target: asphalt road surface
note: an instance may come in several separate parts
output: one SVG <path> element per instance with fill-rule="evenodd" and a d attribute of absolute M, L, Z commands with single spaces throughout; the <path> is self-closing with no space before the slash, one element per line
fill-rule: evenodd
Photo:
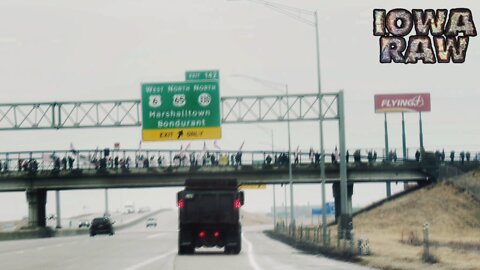
<path fill-rule="evenodd" d="M 244 236 L 242 246 L 242 252 L 238 255 L 224 255 L 221 249 L 197 249 L 195 255 L 177 256 L 177 211 L 167 211 L 157 215 L 158 227 L 146 229 L 145 223 L 141 223 L 131 228 L 119 231 L 113 236 L 82 236 L 0 242 L 0 261 L 1 269 L 13 270 L 17 269 L 80 270 L 111 269 L 140 270 L 154 269 L 171 270 L 211 270 L 216 269 L 237 270 L 267 270 L 271 269 L 280 270 L 306 270 L 310 269 L 355 270 L 372 269 L 353 264 L 336 261 L 319 256 L 303 254 L 299 251 L 265 236 L 261 231 L 266 227 L 244 227 Z"/>

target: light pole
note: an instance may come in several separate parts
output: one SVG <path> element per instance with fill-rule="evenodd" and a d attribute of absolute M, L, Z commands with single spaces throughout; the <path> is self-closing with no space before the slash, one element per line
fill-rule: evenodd
<path fill-rule="evenodd" d="M 273 199 L 273 221 L 274 229 L 276 229 L 277 220 L 276 219 L 277 216 L 276 211 L 276 199 L 275 188 L 275 184 L 272 185 Z M 261 128 L 266 134 L 268 129 L 270 131 L 271 138 L 271 141 L 272 155 L 274 155 L 274 140 L 273 129 L 269 129 L 266 128 L 260 125 L 257 125 L 257 127 Z"/>
<path fill-rule="evenodd" d="M 288 145 L 288 160 L 289 164 L 288 169 L 289 173 L 290 195 L 290 225 L 295 225 L 294 209 L 293 182 L 292 170 L 291 155 L 291 144 L 290 119 L 289 115 L 290 107 L 289 99 L 288 84 L 284 84 L 259 78 L 254 76 L 247 75 L 241 74 L 232 74 L 231 77 L 240 77 L 249 79 L 263 84 L 268 85 L 274 89 L 279 90 L 278 86 L 284 87 L 286 96 L 286 107 L 287 123 Z M 287 194 L 285 188 L 285 212 L 287 212 L 286 200 Z M 275 184 L 273 188 L 274 203 L 274 210 L 275 207 Z M 272 153 L 273 151 L 273 128 L 272 130 Z M 274 222 L 276 221 L 275 214 L 275 210 L 274 211 Z"/>
<path fill-rule="evenodd" d="M 274 137 L 273 128 L 266 128 L 262 126 L 257 124 L 256 126 L 263 130 L 264 132 L 266 132 L 264 133 L 269 135 L 271 140 L 270 143 L 272 155 L 274 152 Z M 263 142 L 261 143 L 266 143 L 264 142 Z"/>
<path fill-rule="evenodd" d="M 290 224 L 292 228 L 295 228 L 295 224 L 294 205 L 294 198 L 292 172 L 291 148 L 291 143 L 290 124 L 290 120 L 289 113 L 290 109 L 288 95 L 288 85 L 285 85 L 287 102 L 287 116 L 288 136 L 288 157 L 289 169 L 288 167 L 289 173 L 290 194 Z"/>
<path fill-rule="evenodd" d="M 322 226 L 323 244 L 326 245 L 326 236 L 327 232 L 325 199 L 326 195 L 325 188 L 326 181 L 325 174 L 325 159 L 323 127 L 323 118 L 324 116 L 322 107 L 321 88 L 320 58 L 319 34 L 318 31 L 318 15 L 317 11 L 312 12 L 312 11 L 302 9 L 263 0 L 248 0 L 248 1 L 263 5 L 274 10 L 297 20 L 298 21 L 308 25 L 314 27 L 315 31 L 316 45 L 316 52 L 318 95 L 319 109 L 320 119 L 319 123 L 320 157 L 320 175 L 322 183 Z M 313 21 L 300 16 L 300 14 L 313 17 Z M 347 193 L 346 187 L 341 186 L 341 193 Z"/>

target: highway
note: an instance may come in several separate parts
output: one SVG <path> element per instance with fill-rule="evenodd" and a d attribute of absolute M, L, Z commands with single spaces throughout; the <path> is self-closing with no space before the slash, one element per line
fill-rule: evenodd
<path fill-rule="evenodd" d="M 160 213 L 156 216 L 158 223 L 157 228 L 146 228 L 144 222 L 130 228 L 117 231 L 114 236 L 101 236 L 89 237 L 88 235 L 80 236 L 30 240 L 6 241 L 0 243 L 0 256 L 1 268 L 11 270 L 22 269 L 75 270 L 116 269 L 135 270 L 140 269 L 185 270 L 200 269 L 198 270 L 224 269 L 233 270 L 237 269 L 266 270 L 270 269 L 283 270 L 309 269 L 356 270 L 373 269 L 357 265 L 336 261 L 319 256 L 303 254 L 299 251 L 269 238 L 262 233 L 264 226 L 244 226 L 243 250 L 239 255 L 224 255 L 223 250 L 215 249 L 198 249 L 195 255 L 177 256 L 177 211 L 169 211 Z"/>

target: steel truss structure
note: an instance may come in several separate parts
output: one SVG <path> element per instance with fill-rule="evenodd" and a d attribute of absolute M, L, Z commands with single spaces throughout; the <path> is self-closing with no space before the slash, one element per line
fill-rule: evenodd
<path fill-rule="evenodd" d="M 83 128 L 136 127 L 142 124 L 141 100 L 112 100 L 110 101 L 55 102 L 31 103 L 0 104 L 0 130 L 56 129 Z M 338 93 L 326 93 L 321 95 L 315 94 L 301 94 L 287 95 L 255 96 L 221 97 L 222 120 L 222 124 L 233 123 L 282 122 L 288 121 L 288 114 L 291 121 L 334 120 L 339 120 L 338 105 Z M 319 103 L 320 99 L 322 103 L 322 113 L 319 113 Z"/>

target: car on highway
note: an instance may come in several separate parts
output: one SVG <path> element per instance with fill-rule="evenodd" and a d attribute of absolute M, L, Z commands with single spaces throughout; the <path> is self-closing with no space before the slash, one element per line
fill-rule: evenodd
<path fill-rule="evenodd" d="M 157 227 L 157 222 L 156 218 L 151 217 L 147 219 L 146 224 L 146 228 L 153 227 Z"/>
<path fill-rule="evenodd" d="M 84 228 L 82 227 L 88 228 L 90 225 L 90 221 L 86 220 L 81 220 L 79 223 L 78 228 Z"/>
<path fill-rule="evenodd" d="M 90 236 L 92 237 L 98 234 L 106 234 L 113 235 L 114 233 L 113 223 L 111 219 L 106 217 L 97 217 L 99 218 L 94 218 L 91 223 L 90 230 Z"/>

